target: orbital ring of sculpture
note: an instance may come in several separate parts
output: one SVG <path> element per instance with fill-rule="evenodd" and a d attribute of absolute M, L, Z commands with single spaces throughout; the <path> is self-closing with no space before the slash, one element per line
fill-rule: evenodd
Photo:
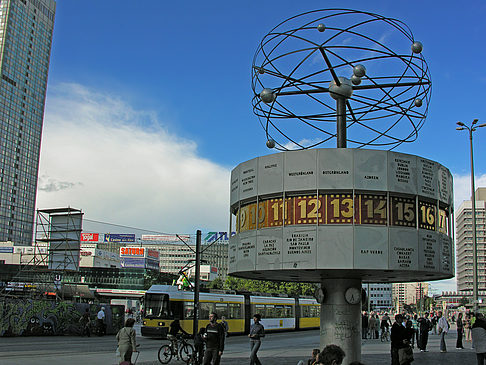
<path fill-rule="evenodd" d="M 274 28 L 264 37 L 255 54 L 252 69 L 253 109 L 265 130 L 268 147 L 280 150 L 304 149 L 324 146 L 337 139 L 338 147 L 359 147 L 369 146 L 393 149 L 403 143 L 415 141 L 426 117 L 430 100 L 431 80 L 428 66 L 422 54 L 422 44 L 415 40 L 409 28 L 398 20 L 367 12 L 345 9 L 325 9 L 304 13 L 285 20 Z"/>

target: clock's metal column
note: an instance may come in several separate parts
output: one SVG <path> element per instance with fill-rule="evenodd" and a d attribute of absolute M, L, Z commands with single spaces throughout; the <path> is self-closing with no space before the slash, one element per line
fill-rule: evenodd
<path fill-rule="evenodd" d="M 321 349 L 330 344 L 335 344 L 342 348 L 346 355 L 343 364 L 348 364 L 353 361 L 359 361 L 361 358 L 361 307 L 362 300 L 361 292 L 361 279 L 324 279 L 321 283 L 325 297 L 321 305 L 320 322 L 320 347 Z"/>

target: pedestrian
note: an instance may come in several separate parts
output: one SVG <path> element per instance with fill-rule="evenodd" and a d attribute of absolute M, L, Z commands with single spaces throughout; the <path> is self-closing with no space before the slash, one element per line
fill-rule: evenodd
<path fill-rule="evenodd" d="M 472 327 L 471 321 L 471 317 L 470 313 L 467 313 L 465 317 L 464 323 L 465 335 L 465 340 L 468 342 L 470 342 L 472 338 L 471 333 L 471 325 Z"/>
<path fill-rule="evenodd" d="M 370 334 L 371 332 L 371 338 L 373 339 L 377 339 L 378 337 L 378 319 L 376 318 L 374 313 L 372 313 L 368 323 Z"/>
<path fill-rule="evenodd" d="M 203 365 L 219 365 L 221 356 L 222 356 L 224 349 L 225 336 L 223 327 L 217 322 L 218 317 L 216 313 L 212 312 L 209 316 L 209 323 L 206 327 L 205 340 L 206 338 L 206 347 L 203 360 Z"/>
<path fill-rule="evenodd" d="M 228 337 L 229 327 L 229 325 L 227 321 L 226 320 L 225 316 L 221 316 L 221 324 L 223 327 L 225 333 L 225 337 Z"/>
<path fill-rule="evenodd" d="M 337 345 L 332 344 L 327 346 L 318 354 L 318 365 L 341 365 L 345 356 L 345 352 Z"/>
<path fill-rule="evenodd" d="M 367 337 L 368 332 L 369 328 L 369 319 L 368 315 L 366 311 L 365 310 L 362 314 L 362 339 L 366 339 Z"/>
<path fill-rule="evenodd" d="M 431 319 L 431 322 L 434 334 L 437 334 L 437 327 L 438 319 L 436 314 L 434 314 Z"/>
<path fill-rule="evenodd" d="M 440 311 L 438 313 L 439 320 L 438 321 L 438 330 L 441 337 L 440 344 L 440 352 L 443 353 L 447 352 L 446 344 L 445 341 L 445 337 L 449 330 L 449 324 L 446 318 L 446 317 L 447 316 Z"/>
<path fill-rule="evenodd" d="M 403 317 L 400 313 L 395 316 L 395 323 L 392 325 L 390 338 L 391 340 L 391 365 L 405 365 L 400 363 L 399 358 L 399 349 L 404 348 L 408 346 L 406 330 L 402 324 L 403 320 Z"/>
<path fill-rule="evenodd" d="M 137 352 L 136 337 L 136 333 L 133 327 L 135 322 L 134 318 L 128 318 L 125 323 L 125 327 L 119 330 L 116 337 L 118 344 L 118 350 L 120 358 L 118 363 L 121 364 L 127 360 L 131 365 L 131 358 L 133 352 Z"/>
<path fill-rule="evenodd" d="M 389 327 L 391 324 L 391 320 L 387 313 L 385 312 L 386 313 L 382 316 L 380 325 L 382 336 L 385 331 L 388 332 L 389 328 Z"/>
<path fill-rule="evenodd" d="M 204 350 L 205 346 L 204 339 L 204 335 L 206 332 L 205 328 L 200 328 L 198 332 L 194 338 L 194 342 L 195 354 L 196 364 L 202 364 L 203 359 L 204 355 Z"/>
<path fill-rule="evenodd" d="M 102 336 L 106 334 L 105 319 L 105 307 L 101 307 L 100 311 L 97 314 L 97 322 L 98 332 L 98 336 Z"/>
<path fill-rule="evenodd" d="M 86 308 L 85 311 L 81 317 L 80 316 L 79 322 L 81 326 L 81 336 L 87 335 L 86 336 L 90 337 L 90 328 L 89 330 L 90 322 L 90 315 L 89 308 Z"/>
<path fill-rule="evenodd" d="M 414 338 L 412 341 L 412 348 L 414 347 L 414 343 L 416 343 L 418 349 L 419 347 L 419 330 L 418 319 L 418 315 L 416 314 L 415 313 L 411 320 L 412 322 L 412 327 L 414 331 Z"/>
<path fill-rule="evenodd" d="M 486 365 L 486 321 L 482 313 L 477 313 L 475 322 L 472 327 L 472 339 L 474 344 L 474 348 L 476 352 L 477 362 L 478 365 Z"/>
<path fill-rule="evenodd" d="M 261 363 L 257 356 L 257 353 L 261 345 L 261 338 L 265 336 L 264 326 L 260 323 L 261 319 L 261 315 L 257 313 L 253 317 L 253 322 L 254 322 L 251 326 L 249 335 L 250 339 L 250 347 L 251 351 L 250 356 L 250 365 L 261 365 Z"/>
<path fill-rule="evenodd" d="M 463 314 L 461 313 L 459 313 L 456 322 L 457 336 L 456 345 L 456 349 L 464 349 L 463 344 L 463 340 L 462 342 L 464 330 L 464 325 L 462 320 Z"/>
<path fill-rule="evenodd" d="M 413 325 L 412 319 L 411 321 L 410 319 L 406 321 L 405 328 L 405 334 L 406 340 L 407 340 L 409 345 L 413 348 L 415 331 L 414 332 Z"/>
<path fill-rule="evenodd" d="M 427 347 L 429 331 L 432 329 L 431 323 L 428 317 L 429 315 L 427 311 L 422 318 L 421 316 L 418 320 L 419 326 L 420 335 L 419 333 L 419 341 L 418 345 L 422 353 L 423 352 L 428 352 Z"/>

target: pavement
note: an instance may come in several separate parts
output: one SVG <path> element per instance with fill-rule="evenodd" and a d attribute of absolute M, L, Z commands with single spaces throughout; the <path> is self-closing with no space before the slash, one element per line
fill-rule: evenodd
<path fill-rule="evenodd" d="M 457 335 L 455 330 L 451 330 L 446 336 L 447 353 L 441 353 L 439 348 L 440 340 L 440 335 L 429 334 L 428 352 L 422 352 L 414 347 L 414 360 L 412 365 L 441 365 L 458 364 L 463 365 L 476 364 L 476 355 L 474 349 L 471 348 L 471 342 L 464 341 L 464 349 L 455 349 Z M 363 340 L 362 345 L 362 355 L 361 362 L 365 365 L 391 365 L 390 348 L 390 342 L 383 343 L 379 340 Z M 303 352 L 301 348 L 292 348 L 280 349 L 271 353 L 271 351 L 265 350 L 265 345 L 263 341 L 259 358 L 263 365 L 296 365 L 300 359 L 306 363 L 307 357 L 297 355 Z M 223 354 L 220 365 L 249 365 L 249 351 L 245 354 L 242 353 L 238 354 L 233 353 L 229 355 Z M 159 363 L 155 361 L 137 362 L 137 365 L 158 365 Z M 172 361 L 171 364 L 178 365 L 183 365 L 183 362 L 176 362 Z M 306 353 L 310 353 L 315 346 L 310 346 Z M 343 365 L 349 364 L 345 359 Z M 295 336 L 299 336 L 299 332 L 295 332 Z"/>

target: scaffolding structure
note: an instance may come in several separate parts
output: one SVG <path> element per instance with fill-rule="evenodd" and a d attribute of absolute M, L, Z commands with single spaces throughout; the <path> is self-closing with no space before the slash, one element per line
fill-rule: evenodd
<path fill-rule="evenodd" d="M 32 249 L 32 256 L 28 262 L 22 263 L 18 272 L 10 282 L 19 283 L 19 289 L 4 287 L 2 291 L 4 295 L 17 295 L 36 297 L 41 297 L 47 294 L 54 294 L 63 300 L 64 294 L 63 280 L 66 272 L 79 271 L 80 247 L 83 213 L 80 209 L 68 208 L 61 208 L 36 210 L 35 239 Z M 24 290 L 20 290 L 21 283 Z"/>

